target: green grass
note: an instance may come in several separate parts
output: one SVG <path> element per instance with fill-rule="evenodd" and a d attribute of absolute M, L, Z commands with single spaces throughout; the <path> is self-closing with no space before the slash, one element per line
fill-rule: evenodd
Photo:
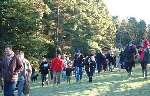
<path fill-rule="evenodd" d="M 124 70 L 112 72 L 101 73 L 100 75 L 96 74 L 94 78 L 93 83 L 88 83 L 88 78 L 87 80 L 86 75 L 83 79 L 81 83 L 76 83 L 73 79 L 72 82 L 70 85 L 66 83 L 63 82 L 61 85 L 57 86 L 52 86 L 52 84 L 47 87 L 41 88 L 40 83 L 37 83 L 32 86 L 31 91 L 31 96 L 150 96 L 150 89 L 149 91 L 150 85 L 150 80 L 149 76 L 147 80 L 144 80 L 142 77 L 141 71 L 141 67 L 137 66 L 133 70 L 133 76 L 132 78 L 128 78 L 127 74 Z M 149 72 L 150 74 L 150 71 Z"/>
<path fill-rule="evenodd" d="M 62 82 L 62 84 L 58 86 L 53 86 L 51 83 L 49 86 L 42 88 L 40 82 L 34 83 L 32 84 L 31 89 L 31 96 L 150 96 L 150 78 L 149 76 L 147 80 L 145 80 L 142 78 L 141 67 L 139 66 L 135 66 L 137 67 L 133 69 L 133 76 L 130 78 L 128 78 L 127 74 L 124 70 L 112 72 L 107 72 L 99 74 L 101 75 L 96 74 L 94 77 L 93 83 L 88 83 L 88 80 L 85 75 L 83 79 L 81 82 L 82 83 L 76 83 L 74 79 L 73 77 L 72 80 L 71 84 L 67 84 L 66 82 Z M 150 71 L 148 72 L 149 74 L 150 72 Z"/>

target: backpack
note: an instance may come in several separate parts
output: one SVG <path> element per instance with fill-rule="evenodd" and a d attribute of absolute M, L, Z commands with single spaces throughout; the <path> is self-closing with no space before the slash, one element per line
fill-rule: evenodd
<path fill-rule="evenodd" d="M 41 73 L 44 74 L 48 74 L 49 64 L 47 63 L 43 63 L 41 66 Z"/>

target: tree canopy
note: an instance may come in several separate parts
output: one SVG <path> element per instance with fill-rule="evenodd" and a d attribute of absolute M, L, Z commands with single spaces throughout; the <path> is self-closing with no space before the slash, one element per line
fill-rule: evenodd
<path fill-rule="evenodd" d="M 50 57 L 54 52 L 55 46 L 56 29 L 58 28 L 58 35 L 57 33 L 58 40 L 58 44 L 63 50 L 61 51 L 69 52 L 73 52 L 76 48 L 80 48 L 84 53 L 88 52 L 88 50 L 92 48 L 97 49 L 104 46 L 114 47 L 115 33 L 116 30 L 108 11 L 106 6 L 102 0 L 95 0 L 97 1 L 91 0 L 12 0 L 6 1 L 8 0 L 0 1 L 0 6 L 1 4 L 0 11 L 0 30 L 1 54 L 2 52 L 2 48 L 7 44 L 13 45 L 15 49 L 19 49 L 25 51 L 25 52 L 29 58 L 32 57 L 38 59 L 45 55 Z M 59 8 L 59 15 L 58 12 L 58 6 Z M 58 15 L 59 17 L 59 24 L 58 21 Z"/>

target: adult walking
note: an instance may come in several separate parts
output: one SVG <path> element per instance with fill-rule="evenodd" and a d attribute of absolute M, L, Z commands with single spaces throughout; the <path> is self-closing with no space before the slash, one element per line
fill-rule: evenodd
<path fill-rule="evenodd" d="M 81 81 L 83 72 L 83 63 L 84 59 L 83 61 L 83 55 L 79 52 L 75 54 L 75 58 L 74 61 L 73 66 L 75 69 L 75 74 L 76 82 Z"/>
<path fill-rule="evenodd" d="M 143 77 L 146 79 L 147 79 L 147 64 L 150 63 L 149 60 L 150 62 L 150 52 L 149 41 L 148 40 L 144 40 L 143 45 L 140 49 L 139 53 L 140 57 L 141 64 Z"/>
<path fill-rule="evenodd" d="M 42 61 L 42 63 L 41 63 L 39 68 L 40 70 L 39 71 L 41 74 L 42 84 L 42 88 L 45 84 L 46 82 L 47 86 L 49 82 L 48 81 L 49 67 L 49 66 L 48 62 L 46 58 L 45 57 Z"/>
<path fill-rule="evenodd" d="M 132 42 L 130 42 L 125 49 L 124 52 L 125 58 L 124 56 L 125 68 L 128 73 L 129 78 L 131 75 L 133 65 L 134 67 L 135 65 L 135 58 L 137 54 L 136 47 Z"/>
<path fill-rule="evenodd" d="M 113 68 L 114 67 L 112 67 L 114 63 L 114 59 L 111 53 L 109 51 L 106 55 L 106 57 L 108 61 L 108 65 L 109 71 L 111 71 L 112 73 Z"/>
<path fill-rule="evenodd" d="M 103 57 L 102 53 L 99 51 L 98 51 L 95 58 L 96 58 L 96 61 L 98 73 L 100 73 L 102 70 L 102 63 L 104 58 Z"/>
<path fill-rule="evenodd" d="M 11 46 L 6 46 L 4 52 L 5 54 L 1 63 L 1 67 L 0 65 L 1 71 L 3 73 L 1 73 L 4 80 L 4 96 L 14 96 L 14 93 L 16 86 L 18 78 L 18 73 L 23 70 L 23 64 L 20 58 L 19 57 L 18 55 L 17 57 L 13 51 Z"/>
<path fill-rule="evenodd" d="M 52 59 L 51 63 L 51 67 L 53 74 L 54 84 L 58 83 L 57 84 L 57 85 L 60 84 L 60 79 L 61 73 L 64 67 L 64 62 L 61 58 L 61 55 L 59 54 L 57 54 L 55 58 Z"/>
<path fill-rule="evenodd" d="M 18 54 L 23 64 L 24 70 L 22 71 L 20 71 L 18 78 L 18 96 L 29 96 L 30 86 L 30 79 L 32 72 L 32 68 L 29 61 L 24 57 L 24 52 L 20 51 L 19 54 Z"/>
<path fill-rule="evenodd" d="M 87 59 L 87 62 L 85 64 L 85 70 L 89 79 L 89 82 L 92 82 L 93 79 L 92 78 L 95 70 L 96 64 L 95 56 L 94 53 L 91 53 L 91 55 L 85 59 Z"/>

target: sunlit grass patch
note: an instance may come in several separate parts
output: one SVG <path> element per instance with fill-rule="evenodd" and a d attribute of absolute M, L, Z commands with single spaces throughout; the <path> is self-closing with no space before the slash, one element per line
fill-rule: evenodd
<path fill-rule="evenodd" d="M 51 84 L 48 86 L 43 88 L 42 89 L 41 84 L 39 81 L 36 85 L 35 82 L 32 86 L 31 91 L 31 96 L 150 96 L 150 89 L 149 91 L 150 85 L 150 81 L 148 76 L 148 80 L 144 80 L 142 76 L 141 68 L 142 67 L 138 66 L 133 69 L 133 75 L 130 79 L 128 76 L 128 75 L 125 70 L 118 71 L 116 70 L 113 72 L 102 72 L 99 74 L 95 74 L 95 76 L 93 78 L 93 83 L 89 83 L 88 80 L 87 76 L 85 75 L 83 79 L 80 83 L 76 83 L 74 77 L 72 78 L 71 83 L 72 84 L 67 84 L 66 82 L 60 83 L 62 84 L 58 86 L 54 86 Z M 150 73 L 149 71 L 148 73 Z"/>

